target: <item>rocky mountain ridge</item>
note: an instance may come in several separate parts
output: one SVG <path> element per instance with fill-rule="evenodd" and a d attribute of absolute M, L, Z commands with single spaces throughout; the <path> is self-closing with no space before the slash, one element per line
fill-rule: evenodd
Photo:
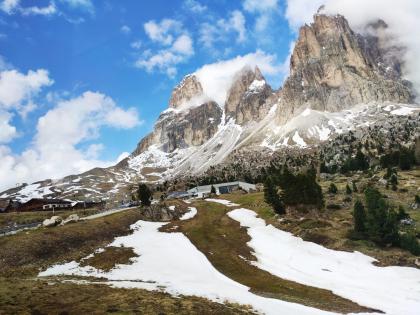
<path fill-rule="evenodd" d="M 105 169 L 95 169 L 80 175 L 66 177 L 58 181 L 48 180 L 0 193 L 0 198 L 17 198 L 32 195 L 63 197 L 71 199 L 93 198 L 126 199 L 130 192 L 130 186 L 140 181 L 156 182 L 175 177 L 201 174 L 213 166 L 227 161 L 232 152 L 264 151 L 269 155 L 274 151 L 310 149 L 357 128 L 381 124 L 388 119 L 396 120 L 419 113 L 419 107 L 413 103 L 414 95 L 409 82 L 403 81 L 397 47 L 386 47 L 382 30 L 387 25 L 380 21 L 370 26 L 366 36 L 353 32 L 345 18 L 339 15 L 333 16 L 316 14 L 313 23 L 302 27 L 290 60 L 290 74 L 280 90 L 273 90 L 266 81 L 258 67 L 246 66 L 234 76 L 223 104 L 209 97 L 204 84 L 196 73 L 186 76 L 173 91 L 166 111 L 161 114 L 152 132 L 140 141 L 137 147 L 130 156 L 113 167 Z"/>

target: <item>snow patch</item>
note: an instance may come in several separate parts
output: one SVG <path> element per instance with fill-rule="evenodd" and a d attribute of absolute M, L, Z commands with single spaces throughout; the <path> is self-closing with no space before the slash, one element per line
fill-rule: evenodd
<path fill-rule="evenodd" d="M 196 249 L 186 236 L 181 233 L 166 233 L 157 231 L 166 223 L 139 221 L 130 227 L 135 231 L 131 235 L 116 238 L 109 246 L 118 246 L 131 247 L 138 256 L 132 260 L 132 265 L 118 265 L 107 273 L 89 266 L 82 267 L 75 261 L 61 265 L 55 265 L 40 273 L 39 276 L 70 275 L 100 277 L 108 279 L 108 283 L 114 287 L 135 288 L 141 288 L 149 290 L 163 290 L 174 295 L 189 295 L 200 296 L 222 304 L 226 301 L 249 305 L 259 312 L 270 315 L 293 315 L 297 314 L 308 315 L 326 315 L 331 313 L 297 304 L 260 296 L 249 292 L 249 288 L 230 279 L 215 269 L 207 259 L 205 255 Z"/>
<path fill-rule="evenodd" d="M 180 220 L 187 220 L 193 218 L 197 213 L 197 209 L 194 207 L 188 207 L 189 210 L 190 211 L 184 214 L 180 217 Z"/>
<path fill-rule="evenodd" d="M 254 251 L 257 260 L 254 264 L 259 268 L 267 271 L 279 277 L 307 285 L 331 290 L 336 294 L 365 306 L 381 310 L 394 315 L 404 314 L 409 315 L 417 315 L 420 308 L 420 270 L 406 267 L 378 267 L 372 264 L 376 260 L 358 252 L 347 252 L 331 250 L 317 244 L 305 241 L 288 233 L 266 224 L 263 219 L 257 218 L 257 214 L 253 211 L 241 208 L 229 212 L 228 216 L 237 221 L 243 226 L 247 227 L 251 240 L 248 244 Z"/>
<path fill-rule="evenodd" d="M 213 202 L 225 205 L 225 206 L 232 207 L 239 206 L 239 205 L 228 200 L 218 199 L 207 198 L 206 200 L 205 198 L 206 201 Z"/>

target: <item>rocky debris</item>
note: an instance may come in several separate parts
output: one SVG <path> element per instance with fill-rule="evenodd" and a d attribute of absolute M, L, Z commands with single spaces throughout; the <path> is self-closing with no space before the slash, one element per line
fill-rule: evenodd
<path fill-rule="evenodd" d="M 399 103 L 410 103 L 413 98 L 409 84 L 401 79 L 400 64 L 395 54 L 383 47 L 380 27 L 371 27 L 369 35 L 363 36 L 352 31 L 345 17 L 339 15 L 333 16 L 318 14 L 314 16 L 314 23 L 302 27 L 291 57 L 290 66 L 290 75 L 279 94 L 280 105 L 277 114 L 279 121 L 283 123 L 292 118 L 301 107 L 308 107 L 323 111 L 338 111 L 356 104 L 387 101 Z"/>
<path fill-rule="evenodd" d="M 194 98 L 201 96 L 203 94 L 203 90 L 201 85 L 199 81 L 195 75 L 187 75 L 181 82 L 178 86 L 176 86 L 171 95 L 169 103 L 170 108 L 178 108 L 182 106 L 190 101 Z"/>
<path fill-rule="evenodd" d="M 166 205 L 156 204 L 152 204 L 151 206 L 145 207 L 141 207 L 140 210 L 141 214 L 144 218 L 144 220 L 157 222 L 155 221 L 157 221 L 168 222 L 166 221 L 176 220 L 180 218 L 182 214 L 177 208 L 169 207 L 164 206 Z"/>
<path fill-rule="evenodd" d="M 228 92 L 225 106 L 226 120 L 232 117 L 236 120 L 236 123 L 242 125 L 251 121 L 259 121 L 266 116 L 271 104 L 271 99 L 269 99 L 273 92 L 270 86 L 266 82 L 258 67 L 253 70 L 249 67 L 244 67 L 235 77 L 231 87 Z"/>
<path fill-rule="evenodd" d="M 45 219 L 42 224 L 43 227 L 53 227 L 59 225 L 63 221 L 61 217 L 59 216 L 53 216 L 49 219 Z"/>
<path fill-rule="evenodd" d="M 79 221 L 80 219 L 78 215 L 76 214 L 72 214 L 70 215 L 60 223 L 63 225 L 71 223 L 75 223 Z"/>

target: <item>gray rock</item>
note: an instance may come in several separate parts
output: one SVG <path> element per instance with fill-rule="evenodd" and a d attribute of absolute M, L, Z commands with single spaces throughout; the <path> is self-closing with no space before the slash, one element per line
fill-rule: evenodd
<path fill-rule="evenodd" d="M 59 225 L 62 221 L 62 218 L 59 216 L 53 216 L 49 219 L 45 219 L 42 224 L 45 227 L 51 227 Z"/>

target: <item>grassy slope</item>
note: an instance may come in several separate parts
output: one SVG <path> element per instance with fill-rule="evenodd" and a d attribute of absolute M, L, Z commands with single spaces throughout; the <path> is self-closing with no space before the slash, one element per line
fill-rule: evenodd
<path fill-rule="evenodd" d="M 343 176 L 337 176 L 332 180 L 322 180 L 320 183 L 325 193 L 332 181 L 337 186 L 339 191 L 336 195 L 325 194 L 326 204 L 338 204 L 342 208 L 338 210 L 326 210 L 322 212 L 315 211 L 305 214 L 297 213 L 285 215 L 280 222 L 274 214 L 270 206 L 265 203 L 263 193 L 222 195 L 222 198 L 239 204 L 244 207 L 255 211 L 270 224 L 299 236 L 306 240 L 315 242 L 333 249 L 351 251 L 360 251 L 379 260 L 379 266 L 395 265 L 414 266 L 415 256 L 404 250 L 397 248 L 381 248 L 369 241 L 353 241 L 347 238 L 348 231 L 353 226 L 352 212 L 353 202 L 358 198 L 363 200 L 364 196 L 360 192 L 365 185 L 371 180 L 361 173 L 350 178 Z M 416 222 L 417 231 L 420 232 L 420 210 L 412 210 L 410 206 L 414 200 L 415 193 L 420 193 L 417 189 L 420 185 L 420 168 L 409 171 L 399 172 L 399 187 L 408 190 L 395 192 L 380 184 L 376 185 L 382 193 L 388 196 L 388 201 L 395 205 L 402 205 Z M 359 192 L 351 195 L 352 201 L 348 202 L 342 201 L 348 196 L 345 192 L 346 183 L 350 180 L 356 180 Z M 380 172 L 376 176 L 375 184 L 378 178 L 382 178 L 384 172 Z"/>
<path fill-rule="evenodd" d="M 80 285 L 68 282 L 56 281 L 54 277 L 46 279 L 36 279 L 35 277 L 39 271 L 53 264 L 74 260 L 78 261 L 95 250 L 108 244 L 116 237 L 130 233 L 129 226 L 140 219 L 140 213 L 136 210 L 128 210 L 105 217 L 52 228 L 34 230 L 0 238 L 0 314 L 98 314 L 111 313 L 126 314 L 130 313 L 147 314 L 189 314 L 193 313 L 212 314 L 251 314 L 250 309 L 241 305 L 228 304 L 224 305 L 212 302 L 203 298 L 187 296 L 175 297 L 162 293 L 136 289 L 122 289 L 112 288 L 104 284 L 86 284 Z M 101 254 L 95 255 L 89 262 L 97 267 L 107 269 L 111 268 L 117 263 L 126 263 L 133 253 L 127 249 L 107 250 Z"/>
<path fill-rule="evenodd" d="M 250 239 L 245 229 L 240 227 L 239 223 L 229 218 L 226 214 L 230 209 L 222 205 L 203 201 L 193 203 L 198 210 L 196 217 L 192 220 L 174 222 L 162 228 L 163 231 L 174 231 L 173 227 L 177 226 L 209 260 L 215 268 L 230 278 L 251 288 L 252 292 L 260 295 L 284 300 L 322 309 L 344 313 L 351 312 L 369 311 L 369 309 L 361 307 L 355 303 L 335 295 L 330 291 L 303 285 L 276 277 L 265 271 L 261 270 L 247 262 L 255 260 L 250 248 L 246 244 Z"/>
<path fill-rule="evenodd" d="M 111 313 L 116 314 L 243 314 L 252 314 L 249 310 L 239 305 L 229 304 L 225 305 L 212 302 L 203 298 L 182 296 L 176 297 L 160 292 L 135 289 L 124 289 L 112 288 L 104 284 L 76 284 L 68 282 L 57 282 L 50 279 L 46 280 L 27 280 L 17 279 L 12 282 L 0 278 L 0 314 L 99 314 Z"/>
<path fill-rule="evenodd" d="M 97 213 L 100 210 L 96 209 L 82 209 L 80 210 L 64 211 L 66 210 L 56 211 L 53 215 L 53 211 L 42 211 L 24 212 L 20 212 L 0 213 L 0 228 L 6 227 L 15 223 L 19 225 L 22 224 L 26 224 L 40 222 L 54 215 L 62 216 L 60 217 L 65 218 L 72 214 L 77 214 L 81 217 Z"/>

